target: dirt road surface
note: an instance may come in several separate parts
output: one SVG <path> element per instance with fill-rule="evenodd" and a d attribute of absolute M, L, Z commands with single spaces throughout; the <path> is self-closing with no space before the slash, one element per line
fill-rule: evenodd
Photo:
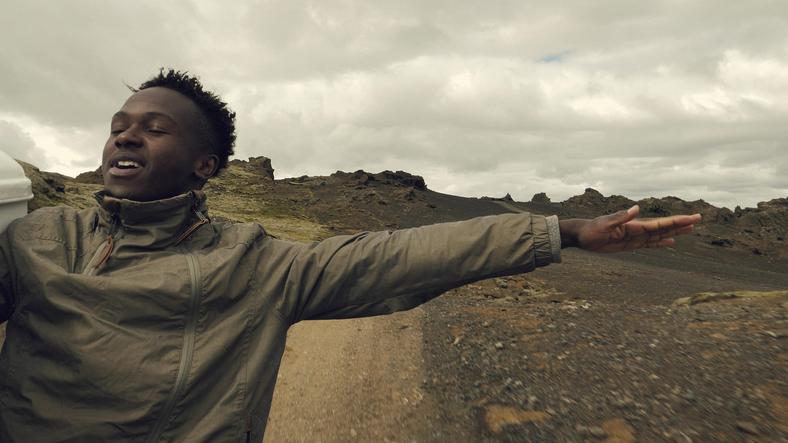
<path fill-rule="evenodd" d="M 447 428 L 435 426 L 440 419 L 434 397 L 425 393 L 422 387 L 426 376 L 421 321 L 426 314 L 420 307 L 411 311 L 380 317 L 347 320 L 303 322 L 294 326 L 288 333 L 288 344 L 281 367 L 265 442 L 302 442 L 375 441 L 386 442 L 469 441 L 472 427 L 465 423 L 457 423 Z"/>
<path fill-rule="evenodd" d="M 540 269 L 534 273 L 486 281 L 456 289 L 413 311 L 369 319 L 305 322 L 291 328 L 266 436 L 266 442 L 684 442 L 788 442 L 788 297 L 731 299 L 691 306 L 674 306 L 671 301 L 703 290 L 732 291 L 745 289 L 772 291 L 788 289 L 785 273 L 696 259 L 671 250 L 655 253 L 605 256 L 569 251 L 564 264 Z M 691 270 L 683 270 L 681 263 L 692 263 Z"/>

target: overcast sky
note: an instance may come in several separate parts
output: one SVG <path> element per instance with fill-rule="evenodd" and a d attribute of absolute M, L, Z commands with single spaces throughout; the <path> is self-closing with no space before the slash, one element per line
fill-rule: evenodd
<path fill-rule="evenodd" d="M 511 196 L 524 202 L 540 191 L 558 202 L 592 187 L 607 195 L 618 194 L 633 198 L 676 196 L 686 200 L 703 199 L 718 206 L 754 207 L 757 202 L 788 196 L 788 13 L 785 0 L 519 1 L 410 0 L 276 1 L 75 1 L 4 0 L 0 20 L 0 148 L 15 157 L 70 176 L 98 167 L 110 120 L 130 94 L 123 82 L 136 86 L 164 67 L 190 71 L 227 100 L 238 115 L 236 158 L 264 155 L 272 159 L 276 177 L 329 174 L 337 170 L 402 170 L 425 177 L 429 189 L 464 196 Z"/>

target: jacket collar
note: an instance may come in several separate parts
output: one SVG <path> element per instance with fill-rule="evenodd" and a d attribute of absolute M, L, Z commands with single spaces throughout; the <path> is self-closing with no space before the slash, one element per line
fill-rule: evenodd
<path fill-rule="evenodd" d="M 109 231 L 113 232 L 112 225 L 119 222 L 126 234 L 133 234 L 146 244 L 150 245 L 174 242 L 182 234 L 199 220 L 195 210 L 207 218 L 206 194 L 201 191 L 191 191 L 185 194 L 166 199 L 147 202 L 141 202 L 111 197 L 105 190 L 95 193 L 94 197 L 99 204 L 100 224 L 105 224 Z"/>
<path fill-rule="evenodd" d="M 165 199 L 146 202 L 141 202 L 125 199 L 120 199 L 110 196 L 106 190 L 102 190 L 93 195 L 102 210 L 107 212 L 110 216 L 115 215 L 119 217 L 125 222 L 131 224 L 141 224 L 160 221 L 175 216 L 188 217 L 192 215 L 192 208 L 204 214 L 207 212 L 206 196 L 203 191 L 191 191 L 185 194 Z"/>

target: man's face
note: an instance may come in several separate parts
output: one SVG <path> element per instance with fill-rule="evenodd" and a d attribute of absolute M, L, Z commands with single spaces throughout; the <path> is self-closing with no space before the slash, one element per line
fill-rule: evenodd
<path fill-rule="evenodd" d="M 204 160 L 210 157 L 202 149 L 198 114 L 199 110 L 193 102 L 178 92 L 163 87 L 154 87 L 139 91 L 132 95 L 112 118 L 111 131 L 103 152 L 102 168 L 106 188 L 114 197 L 140 201 L 148 201 L 168 198 L 201 188 L 205 178 Z M 213 173 L 212 167 L 208 175 Z"/>

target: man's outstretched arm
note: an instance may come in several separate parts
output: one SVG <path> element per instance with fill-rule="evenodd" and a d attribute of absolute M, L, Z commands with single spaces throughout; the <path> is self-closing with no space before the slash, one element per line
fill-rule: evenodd
<path fill-rule="evenodd" d="M 593 252 L 606 253 L 627 251 L 642 248 L 666 247 L 674 243 L 673 237 L 690 232 L 693 228 L 693 224 L 699 222 L 702 217 L 698 214 L 649 219 L 635 219 L 640 210 L 637 205 L 628 210 L 590 220 L 582 219 L 561 220 L 559 224 L 561 233 L 562 248 L 569 247 L 575 247 Z"/>

